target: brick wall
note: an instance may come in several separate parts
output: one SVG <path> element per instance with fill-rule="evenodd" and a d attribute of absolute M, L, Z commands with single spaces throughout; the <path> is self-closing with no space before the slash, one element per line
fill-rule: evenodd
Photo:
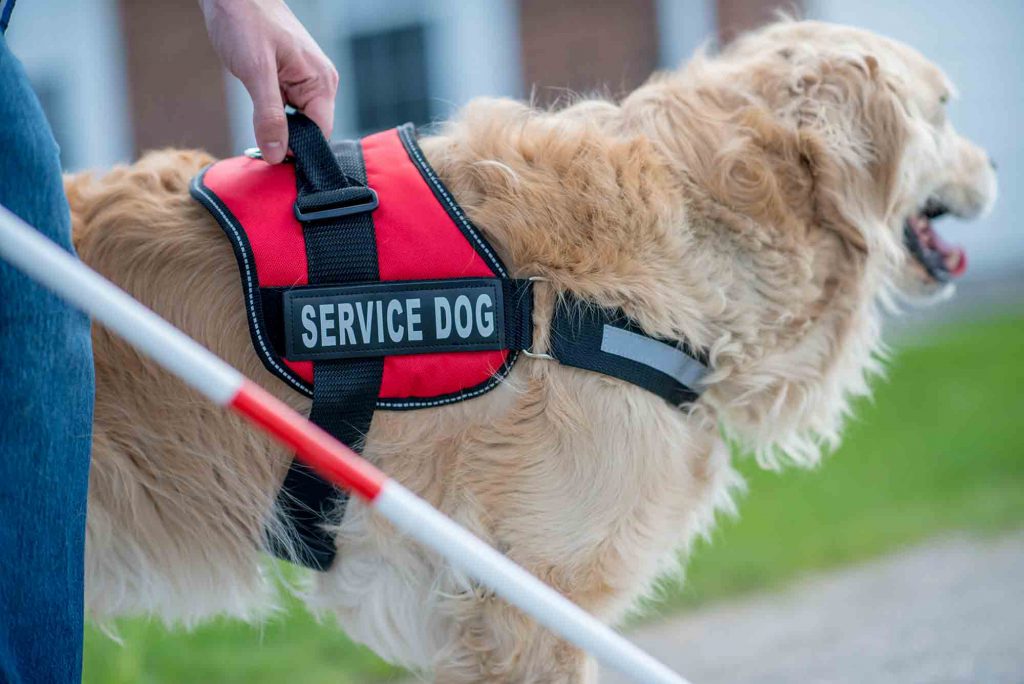
<path fill-rule="evenodd" d="M 566 95 L 566 90 L 585 93 L 598 89 L 614 96 L 631 90 L 640 84 L 657 67 L 658 41 L 654 0 L 617 1 L 613 0 L 519 0 L 522 68 L 526 93 L 533 92 L 537 103 L 548 104 Z"/>
<path fill-rule="evenodd" d="M 125 42 L 126 60 L 135 154 L 151 149 L 170 146 L 203 148 L 214 154 L 224 156 L 232 152 L 227 107 L 224 73 L 208 39 L 200 9 L 193 0 L 121 0 L 120 5 Z"/>

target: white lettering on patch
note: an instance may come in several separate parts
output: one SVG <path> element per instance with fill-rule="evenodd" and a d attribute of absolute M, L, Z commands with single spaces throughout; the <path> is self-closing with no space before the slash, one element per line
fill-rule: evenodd
<path fill-rule="evenodd" d="M 455 326 L 457 334 L 464 339 L 468 337 L 472 332 L 472 325 L 473 319 L 471 302 L 468 297 L 464 295 L 460 295 L 455 299 L 454 312 Z"/>
<path fill-rule="evenodd" d="M 422 341 L 423 337 L 422 331 L 419 328 L 421 321 L 419 310 L 422 301 L 418 298 L 405 300 L 408 325 L 408 339 L 411 341 Z"/>
<path fill-rule="evenodd" d="M 324 346 L 334 346 L 336 343 L 336 339 L 333 333 L 335 320 L 331 317 L 334 307 L 329 304 L 319 304 L 320 322 L 320 337 Z"/>
<path fill-rule="evenodd" d="M 301 309 L 301 319 L 303 327 L 305 331 L 301 338 L 303 343 L 307 348 L 311 348 L 315 346 L 317 342 L 317 330 L 315 322 L 316 312 L 314 306 L 306 304 Z"/>
<path fill-rule="evenodd" d="M 435 336 L 437 340 L 449 339 L 452 329 L 452 316 L 450 304 L 446 298 L 438 296 L 435 300 Z"/>
<path fill-rule="evenodd" d="M 486 294 L 481 294 L 477 299 L 475 308 L 476 316 L 476 325 L 480 334 L 486 337 L 490 337 L 494 331 L 494 310 L 493 302 L 490 296 Z M 483 310 L 486 305 L 487 309 Z"/>
<path fill-rule="evenodd" d="M 356 303 L 356 309 L 362 342 L 368 345 L 371 341 L 374 307 L 375 302 L 370 302 L 366 302 L 362 305 Z"/>
<path fill-rule="evenodd" d="M 356 344 L 355 334 L 353 329 L 354 319 L 354 315 L 353 304 L 346 302 L 338 304 L 339 332 L 339 345 L 343 346 L 347 344 Z"/>
<path fill-rule="evenodd" d="M 396 325 L 395 322 L 397 315 L 402 313 L 402 308 L 401 303 L 397 300 L 392 300 L 388 303 L 387 310 L 387 324 L 389 336 L 392 342 L 398 343 L 402 341 L 404 337 L 404 327 L 400 325 Z"/>
<path fill-rule="evenodd" d="M 383 303 L 380 299 L 374 302 L 376 306 L 377 330 L 377 338 L 380 342 L 384 342 L 384 326 Z"/>

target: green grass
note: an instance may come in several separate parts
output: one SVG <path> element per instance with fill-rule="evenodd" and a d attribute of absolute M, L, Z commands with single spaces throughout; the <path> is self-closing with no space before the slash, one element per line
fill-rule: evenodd
<path fill-rule="evenodd" d="M 241 684 L 294 682 L 298 684 L 339 684 L 386 681 L 400 675 L 401 671 L 382 662 L 368 649 L 354 644 L 331 622 L 317 623 L 294 598 L 289 598 L 285 612 L 258 628 L 237 621 L 220 619 L 191 631 L 165 629 L 158 621 L 138 618 L 117 621 L 116 629 L 123 646 L 113 641 L 94 626 L 86 626 L 83 682 L 99 684 L 163 684 L 193 682 L 216 684 Z"/>
<path fill-rule="evenodd" d="M 874 402 L 862 402 L 839 450 L 815 471 L 784 470 L 780 473 L 760 471 L 747 459 L 739 463 L 751 491 L 740 501 L 740 518 L 721 521 L 711 544 L 699 543 L 688 569 L 686 584 L 667 583 L 657 602 L 647 607 L 648 617 L 739 593 L 777 586 L 805 572 L 829 568 L 868 558 L 954 529 L 988 534 L 1024 523 L 1024 319 L 1012 318 L 961 326 L 933 336 L 919 344 L 896 352 L 887 382 L 878 382 Z M 92 627 L 86 637 L 84 682 L 97 684 L 195 682 L 365 682 L 386 680 L 398 674 L 366 650 L 352 645 L 333 624 L 318 624 L 292 601 L 284 614 L 259 628 L 220 620 L 191 632 L 169 631 L 152 621 L 139 619 L 118 621 L 123 648 Z"/>
<path fill-rule="evenodd" d="M 688 566 L 685 585 L 670 581 L 647 611 L 661 613 L 742 592 L 774 587 L 800 573 L 828 568 L 875 556 L 949 530 L 988 533 L 1024 524 L 1024 319 L 1010 318 L 948 329 L 913 347 L 898 350 L 889 364 L 888 381 L 877 380 L 874 400 L 860 401 L 840 449 L 814 470 L 763 471 L 746 458 L 738 465 L 749 485 L 749 494 L 741 500 L 739 520 L 721 519 L 710 544 L 699 542 Z"/>

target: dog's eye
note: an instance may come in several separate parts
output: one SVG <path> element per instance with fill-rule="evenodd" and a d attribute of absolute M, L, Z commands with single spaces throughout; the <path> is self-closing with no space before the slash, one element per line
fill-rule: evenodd
<path fill-rule="evenodd" d="M 939 99 L 940 104 L 942 105 L 946 105 L 949 101 L 949 95 L 947 94 L 942 94 Z"/>

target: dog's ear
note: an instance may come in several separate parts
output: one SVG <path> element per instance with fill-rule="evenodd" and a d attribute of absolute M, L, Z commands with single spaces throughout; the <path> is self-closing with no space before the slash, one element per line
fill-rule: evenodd
<path fill-rule="evenodd" d="M 877 59 L 870 55 L 814 55 L 794 60 L 789 88 L 792 96 L 790 113 L 796 118 L 801 155 L 811 174 L 817 223 L 838 232 L 848 244 L 861 251 L 880 251 L 895 259 L 899 258 L 899 242 L 888 226 L 892 225 L 897 206 L 901 164 L 909 134 L 908 117 L 893 87 L 887 80 Z"/>

